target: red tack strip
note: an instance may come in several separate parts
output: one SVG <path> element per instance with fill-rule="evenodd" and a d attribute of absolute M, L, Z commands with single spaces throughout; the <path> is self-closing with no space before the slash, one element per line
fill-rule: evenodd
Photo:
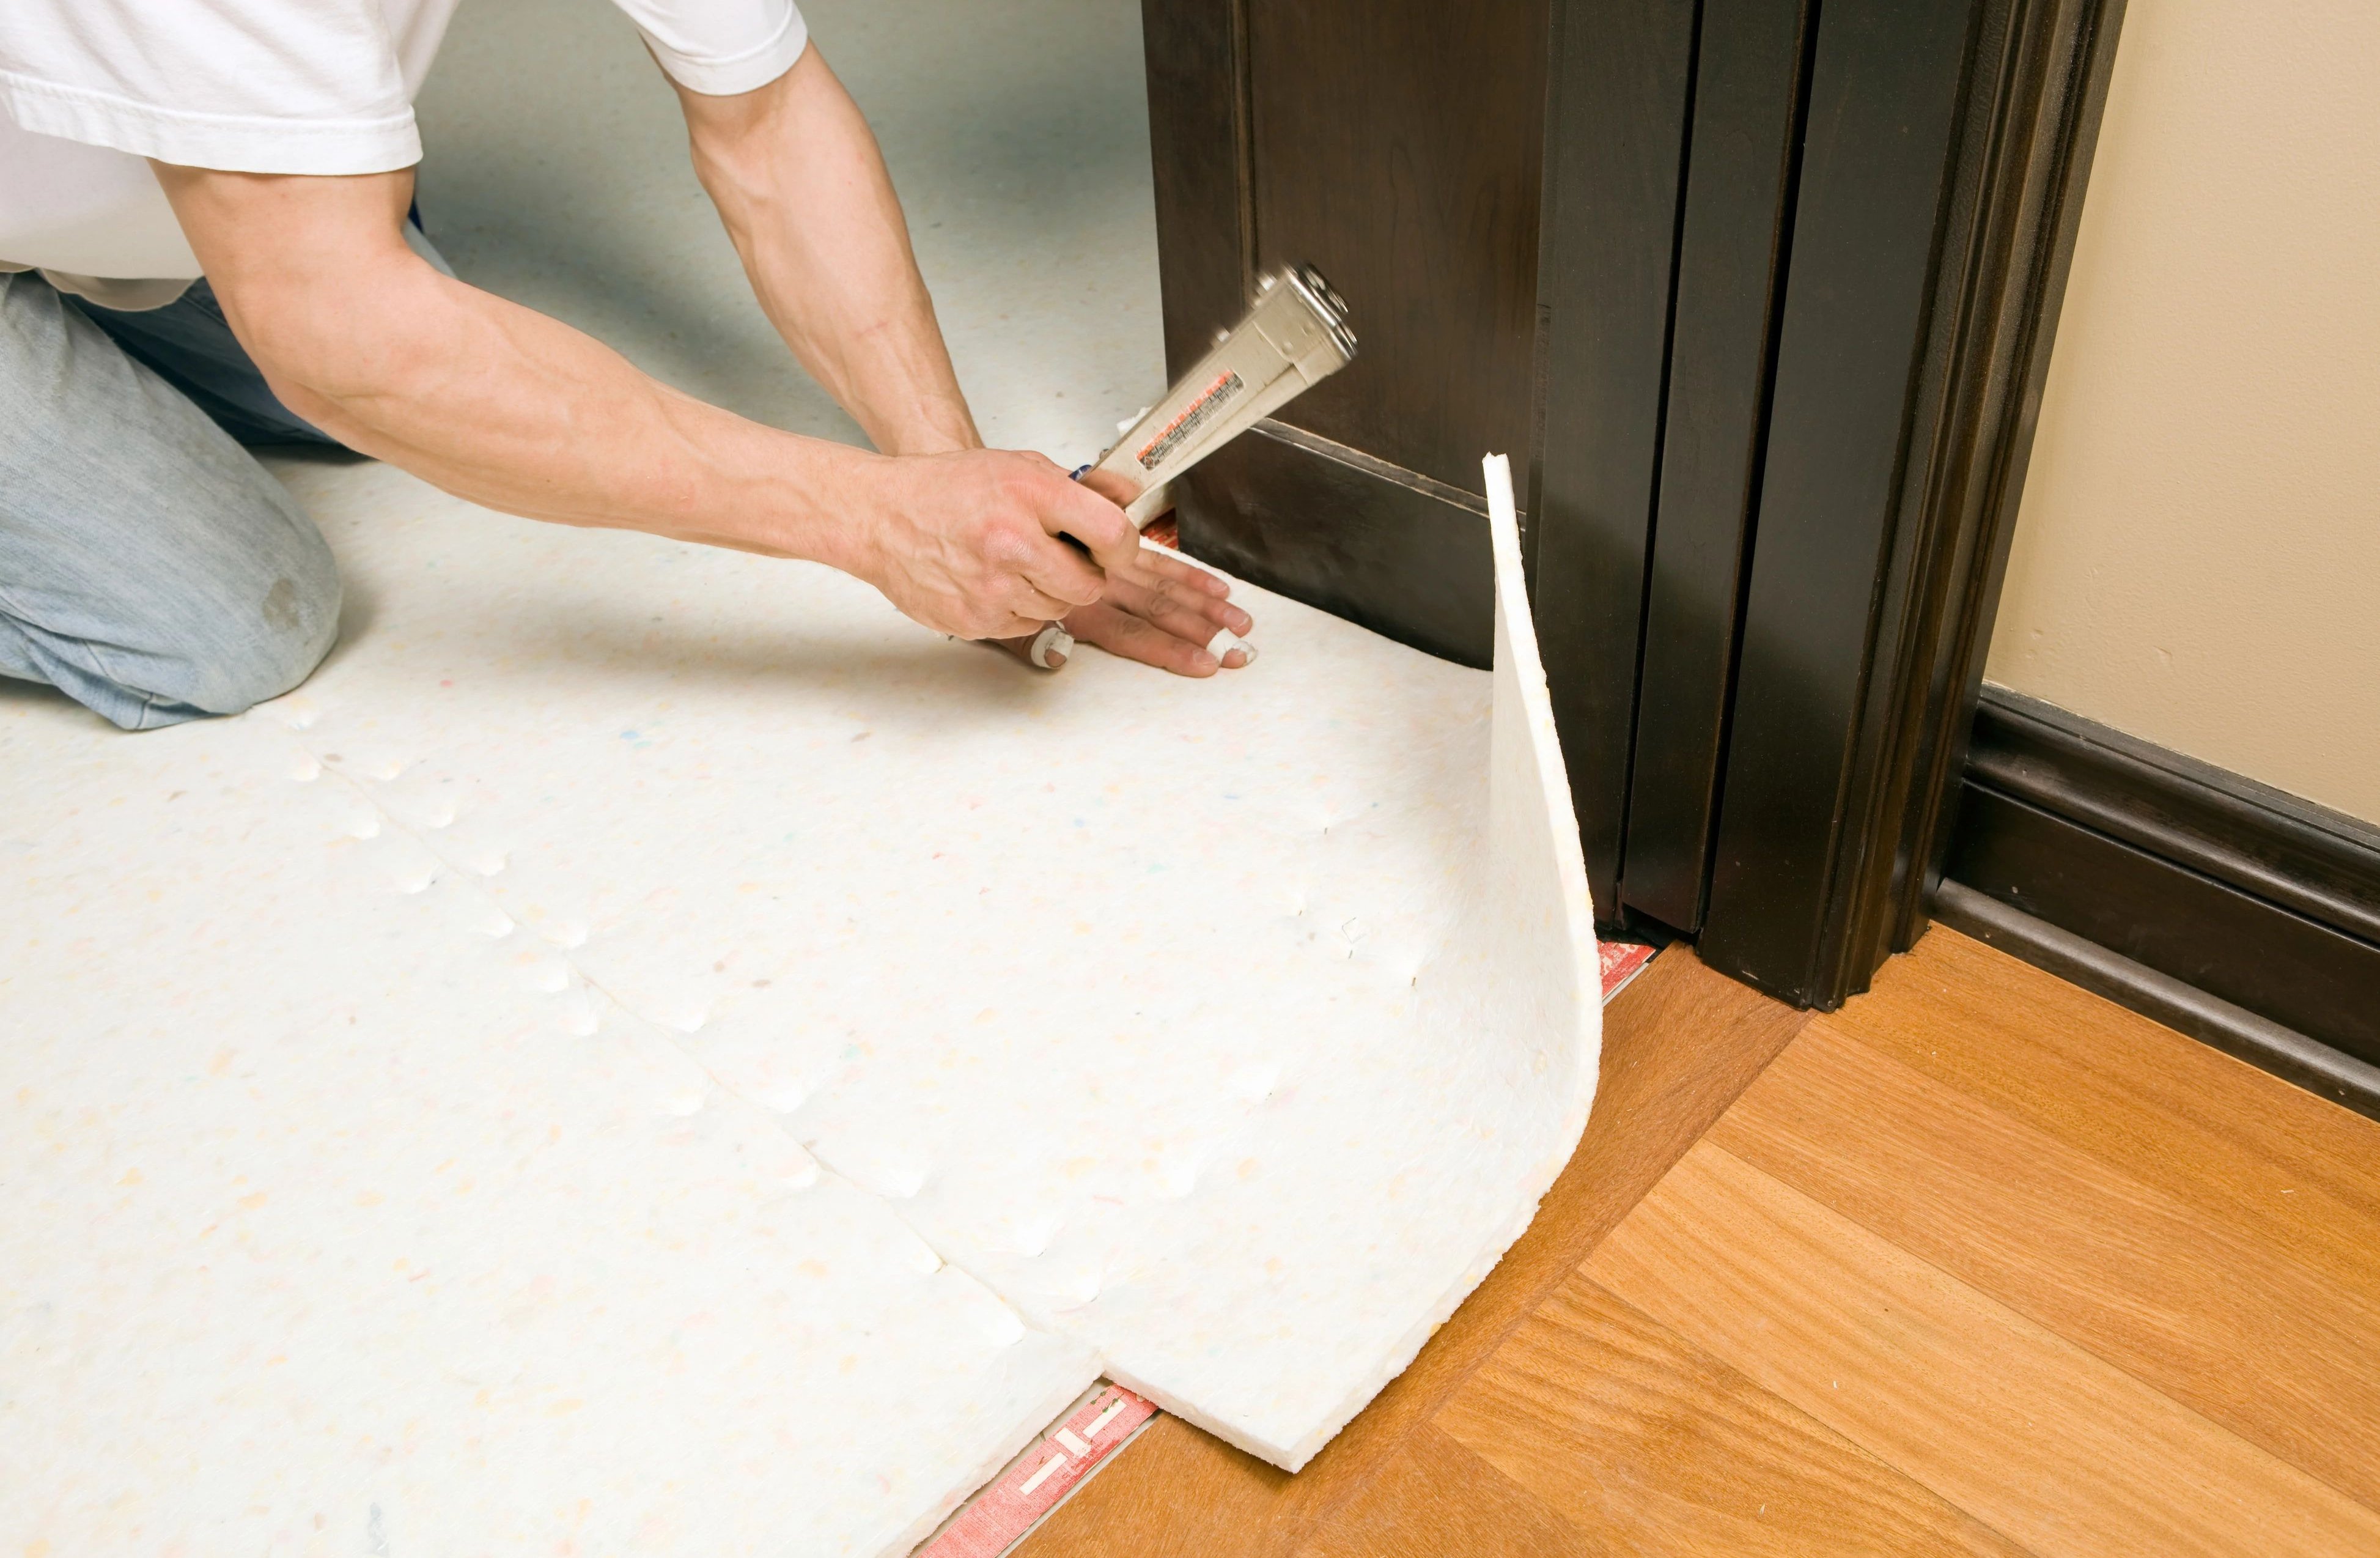
<path fill-rule="evenodd" d="M 1122 1387 L 1109 1386 L 1063 1420 L 990 1484 L 915 1558 L 998 1558 L 1156 1413 L 1152 1404 Z"/>
<path fill-rule="evenodd" d="M 1602 999 L 1607 1004 L 1649 963 L 1657 949 L 1648 945 L 1605 941 L 1598 943 Z"/>

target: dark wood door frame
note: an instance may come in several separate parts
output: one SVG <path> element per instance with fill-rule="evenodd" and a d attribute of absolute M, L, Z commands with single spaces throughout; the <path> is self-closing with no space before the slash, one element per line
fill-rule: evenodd
<path fill-rule="evenodd" d="M 1457 8 L 1408 0 L 1144 0 L 1169 362 L 1180 369 L 1243 307 L 1260 266 L 1310 259 L 1352 298 L 1365 358 L 1195 475 L 1181 495 L 1184 543 L 1231 569 L 1439 654 L 1485 663 L 1491 584 L 1472 451 L 1527 448 L 1526 537 L 1535 604 L 1599 915 L 1696 935 L 1706 962 L 1803 1005 L 1835 1006 L 1921 931 L 1935 886 L 2104 95 L 2122 0 L 1492 0 Z"/>
<path fill-rule="evenodd" d="M 1691 934 L 1704 926 L 1720 773 L 1763 480 L 1782 297 L 1789 272 L 1815 15 L 1813 0 L 1703 0 L 1692 82 L 1686 186 L 1680 205 L 1670 347 L 1644 612 L 1620 903 Z"/>
<path fill-rule="evenodd" d="M 1965 8 L 1889 0 L 1823 0 L 1769 439 L 1701 954 L 1709 962 L 1800 1003 L 1830 1008 L 1864 988 L 1887 954 L 1914 943 L 1939 880 L 1954 801 L 2113 57 L 2122 0 L 1978 0 Z"/>
<path fill-rule="evenodd" d="M 2112 57 L 2121 0 L 1560 0 L 1548 112 L 1541 302 L 1548 311 L 1539 484 L 1532 503 L 1536 591 L 1599 908 L 1613 919 L 1638 913 L 1697 937 L 1706 962 L 1801 1004 L 1836 1006 L 1923 930 L 1946 842 L 1945 808 L 1960 770 Z M 1629 91 L 1682 70 L 1684 125 L 1630 109 Z M 1657 359 L 1641 281 L 1657 254 L 1670 266 Z M 1588 673 L 1633 660 L 1633 677 Z"/>
<path fill-rule="evenodd" d="M 1616 919 L 1630 796 L 1648 564 L 1660 468 L 1681 192 L 1684 181 L 1698 5 L 1691 0 L 1555 0 L 1552 13 L 1538 266 L 1539 394 L 1525 541 L 1536 621 L 1598 918 Z"/>

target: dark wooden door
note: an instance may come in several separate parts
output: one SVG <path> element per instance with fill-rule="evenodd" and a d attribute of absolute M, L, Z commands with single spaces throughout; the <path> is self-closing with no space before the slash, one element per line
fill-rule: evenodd
<path fill-rule="evenodd" d="M 1360 308 L 1358 359 L 1198 472 L 1180 499 L 1184 544 L 1224 566 L 1435 653 L 1485 665 L 1492 594 L 1478 460 L 1491 449 L 1524 457 L 1530 444 L 1546 0 L 1490 0 L 1455 6 L 1421 0 L 1330 0 L 1295 6 L 1148 0 L 1144 6 L 1169 365 L 1179 373 L 1247 306 L 1257 274 L 1284 263 L 1311 262 Z"/>
<path fill-rule="evenodd" d="M 1240 574 L 1447 658 L 1485 664 L 1493 607 L 1478 456 L 1506 451 L 1527 459 L 1524 529 L 1536 615 L 1599 918 L 1699 938 L 1705 960 L 1801 1003 L 1835 1005 L 1921 928 L 1968 720 L 2113 39 L 2113 0 L 1144 0 L 1168 359 L 1179 372 L 1245 308 L 1265 269 L 1314 262 L 1352 303 L 1358 361 L 1192 474 L 1179 496 L 1184 545 Z"/>

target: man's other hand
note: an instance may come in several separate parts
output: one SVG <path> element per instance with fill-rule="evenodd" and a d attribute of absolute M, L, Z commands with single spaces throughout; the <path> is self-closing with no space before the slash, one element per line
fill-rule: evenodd
<path fill-rule="evenodd" d="M 1158 545 L 1144 545 L 1129 566 L 1109 570 L 1105 593 L 1099 602 L 1077 608 L 1062 620 L 1072 636 L 1115 654 L 1187 676 L 1207 677 L 1220 668 L 1239 669 L 1250 661 L 1250 651 L 1230 646 L 1220 662 L 1208 647 L 1220 628 L 1244 637 L 1253 630 L 1249 614 L 1228 602 L 1229 583 Z"/>
<path fill-rule="evenodd" d="M 1081 606 L 1062 620 L 1069 634 L 1114 654 L 1193 678 L 1211 676 L 1220 668 L 1237 669 L 1252 662 L 1253 651 L 1228 647 L 1220 662 L 1208 647 L 1221 628 L 1244 636 L 1254 627 L 1248 614 L 1228 603 L 1229 583 L 1161 547 L 1143 545 L 1125 566 L 1111 568 L 1108 589 L 1099 602 Z M 1126 486 L 1101 469 L 1087 473 L 1083 484 L 1121 504 L 1134 496 Z"/>

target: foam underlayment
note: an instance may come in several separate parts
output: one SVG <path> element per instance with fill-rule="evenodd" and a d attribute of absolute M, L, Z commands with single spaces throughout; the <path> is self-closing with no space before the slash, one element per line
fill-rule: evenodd
<path fill-rule="evenodd" d="M 1250 670 L 1188 683 L 1087 651 L 1057 676 L 916 629 L 865 587 L 821 568 L 492 517 L 383 467 L 315 464 L 284 472 L 326 529 L 350 586 L 343 647 L 302 690 L 239 719 L 126 737 L 43 693 L 0 698 L 0 1530 L 80 1553 L 194 1546 L 310 1551 L 905 1551 L 1101 1373 L 1262 1457 L 1299 1467 L 1397 1371 L 1516 1236 L 1581 1133 L 1595 1082 L 1600 1010 L 1585 880 L 1506 514 L 1499 514 L 1497 672 L 1463 670 L 1244 585 L 1264 657 Z"/>

